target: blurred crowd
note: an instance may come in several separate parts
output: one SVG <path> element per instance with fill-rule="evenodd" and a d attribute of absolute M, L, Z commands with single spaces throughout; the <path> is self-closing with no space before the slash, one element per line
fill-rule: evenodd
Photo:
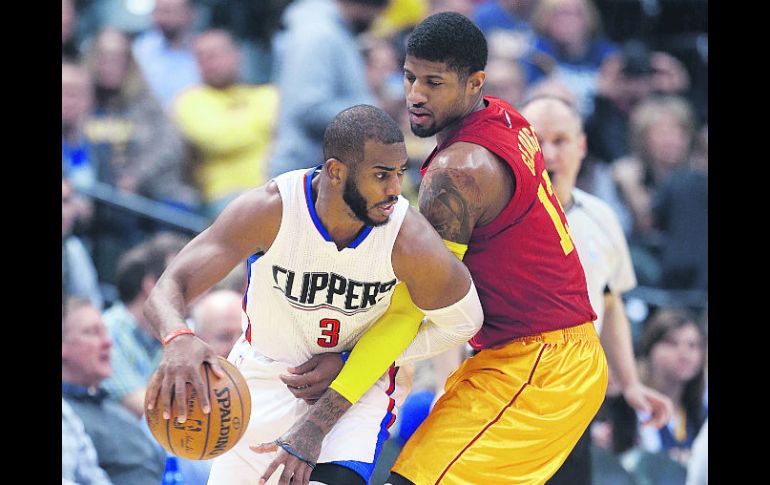
<path fill-rule="evenodd" d="M 708 0 L 62 0 L 62 276 L 63 480 L 68 473 L 72 483 L 158 483 L 168 462 L 141 423 L 144 389 L 161 356 L 161 346 L 142 317 L 141 306 L 171 257 L 238 195 L 280 173 L 322 163 L 321 141 L 326 124 L 342 109 L 362 102 L 382 107 L 402 125 L 411 164 L 403 194 L 415 203 L 419 166 L 435 146 L 435 139 L 414 137 L 409 127 L 402 83 L 405 42 L 412 27 L 432 13 L 453 10 L 473 19 L 490 43 L 484 94 L 501 97 L 516 107 L 535 96 L 548 93 L 570 100 L 579 110 L 588 140 L 576 187 L 602 199 L 616 211 L 627 240 L 640 290 L 624 296 L 643 382 L 672 398 L 678 412 L 661 431 L 640 426 L 642 419 L 611 389 L 592 428 L 596 484 L 656 484 L 673 476 L 694 481 L 707 425 L 708 159 Z M 240 329 L 240 301 L 246 283 L 245 264 L 192 306 L 188 323 L 226 356 Z M 409 372 L 415 399 L 435 391 L 429 362 Z M 179 462 L 187 483 L 205 483 L 206 464 Z M 126 432 L 127 450 L 108 445 L 117 422 Z M 406 410 L 390 441 L 397 443 L 409 436 Z M 65 460 L 66 436 L 84 463 Z M 193 217 L 202 227 L 177 222 Z M 404 409 L 415 402 L 401 399 Z"/>

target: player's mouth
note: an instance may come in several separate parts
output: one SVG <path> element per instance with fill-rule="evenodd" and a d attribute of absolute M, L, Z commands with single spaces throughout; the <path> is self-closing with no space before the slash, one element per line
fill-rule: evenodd
<path fill-rule="evenodd" d="M 410 122 L 413 124 L 421 125 L 426 124 L 428 120 L 432 117 L 431 113 L 428 110 L 415 108 L 408 109 Z"/>
<path fill-rule="evenodd" d="M 382 214 L 386 216 L 390 216 L 392 213 L 394 209 L 396 202 L 391 202 L 389 203 L 376 206 L 376 207 Z"/>

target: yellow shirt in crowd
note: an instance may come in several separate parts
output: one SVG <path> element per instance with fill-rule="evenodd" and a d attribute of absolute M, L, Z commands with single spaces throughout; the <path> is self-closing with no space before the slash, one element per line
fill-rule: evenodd
<path fill-rule="evenodd" d="M 273 136 L 273 130 L 277 119 L 279 98 L 277 88 L 273 85 L 236 85 L 223 89 L 216 89 L 209 86 L 197 86 L 183 91 L 174 103 L 173 116 L 181 132 L 198 151 L 202 159 L 195 171 L 195 177 L 205 201 L 210 202 L 256 187 L 265 181 L 269 149 Z"/>

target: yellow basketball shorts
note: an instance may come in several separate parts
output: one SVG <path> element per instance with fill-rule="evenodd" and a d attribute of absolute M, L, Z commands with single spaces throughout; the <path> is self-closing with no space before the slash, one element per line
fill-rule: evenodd
<path fill-rule="evenodd" d="M 542 484 L 558 470 L 598 410 L 604 398 L 607 386 L 607 361 L 592 322 L 515 340 L 500 348 L 483 350 L 463 363 L 447 380 L 444 394 L 436 403 L 429 415 L 404 446 L 392 469 L 418 485 L 519 484 Z"/>

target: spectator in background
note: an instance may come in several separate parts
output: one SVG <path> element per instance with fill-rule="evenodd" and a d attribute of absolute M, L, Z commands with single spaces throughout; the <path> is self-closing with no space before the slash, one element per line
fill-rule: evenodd
<path fill-rule="evenodd" d="M 192 49 L 192 29 L 195 16 L 195 11 L 189 0 L 156 0 L 152 16 L 155 27 L 137 36 L 132 47 L 134 56 L 142 71 L 153 93 L 167 110 L 175 96 L 185 88 L 199 84 L 200 77 Z"/>
<path fill-rule="evenodd" d="M 367 83 L 365 61 L 359 47 L 357 36 L 367 30 L 372 22 L 387 6 L 389 0 L 296 0 L 285 10 L 283 18 L 286 30 L 279 35 L 274 46 L 277 65 L 277 82 L 281 98 L 280 111 L 275 144 L 275 151 L 270 161 L 270 176 L 322 162 L 322 139 L 326 125 L 342 110 L 356 104 L 375 104 L 375 98 Z"/>
<path fill-rule="evenodd" d="M 191 317 L 193 321 L 193 327 L 198 337 L 209 344 L 219 356 L 227 358 L 235 342 L 243 331 L 242 326 L 242 304 L 243 296 L 233 291 L 224 289 L 211 291 L 201 297 L 191 310 Z"/>
<path fill-rule="evenodd" d="M 608 163 L 629 153 L 628 129 L 630 112 L 641 101 L 653 94 L 685 94 L 690 84 L 688 72 L 681 62 L 669 54 L 662 52 L 652 52 L 642 41 L 632 40 L 623 44 L 620 54 L 607 59 L 602 65 L 599 74 L 593 112 L 586 121 L 586 130 L 590 152 L 601 160 Z"/>
<path fill-rule="evenodd" d="M 506 56 L 497 55 L 490 58 L 485 69 L 486 77 L 484 87 L 484 91 L 486 95 L 498 97 L 506 101 L 515 107 L 518 107 L 523 99 L 526 88 L 526 82 L 524 70 L 517 60 Z"/>
<path fill-rule="evenodd" d="M 164 470 L 165 454 L 160 446 L 145 434 L 138 419 L 117 402 L 113 400 L 101 386 L 102 382 L 112 374 L 110 351 L 112 344 L 99 311 L 86 300 L 68 300 L 62 322 L 62 397 L 72 408 L 81 420 L 96 450 L 99 465 L 115 485 L 145 485 L 160 482 Z"/>
<path fill-rule="evenodd" d="M 96 309 L 102 310 L 104 302 L 99 285 L 98 276 L 89 252 L 79 237 L 72 233 L 78 216 L 78 211 L 75 192 L 70 181 L 63 177 L 62 182 L 62 291 L 66 297 L 78 297 L 88 299 Z"/>
<path fill-rule="evenodd" d="M 685 310 L 673 308 L 659 310 L 647 321 L 640 341 L 641 377 L 646 384 L 669 397 L 674 404 L 675 412 L 668 424 L 659 430 L 648 428 L 640 428 L 639 432 L 642 448 L 651 453 L 663 451 L 672 459 L 686 466 L 692 444 L 707 416 L 707 407 L 705 403 L 705 380 L 704 371 L 707 342 L 706 334 L 694 315 Z"/>
<path fill-rule="evenodd" d="M 99 467 L 97 454 L 91 439 L 85 430 L 83 423 L 66 400 L 62 397 L 62 485 L 113 485 L 105 471 Z"/>
<path fill-rule="evenodd" d="M 527 70 L 527 82 L 531 84 L 549 76 L 559 78 L 576 93 L 578 110 L 584 120 L 593 110 L 593 100 L 597 87 L 597 80 L 602 63 L 618 50 L 617 46 L 602 36 L 599 13 L 591 0 L 540 0 L 534 7 L 531 20 L 531 24 L 537 35 L 533 48 L 522 61 Z"/>
<path fill-rule="evenodd" d="M 659 259 L 661 267 L 660 286 L 667 289 L 687 289 L 708 290 L 708 166 L 707 143 L 707 132 L 702 132 L 696 142 L 696 151 L 691 158 L 691 162 L 675 171 L 656 193 L 652 203 L 652 210 L 655 227 L 661 231 L 662 239 Z"/>
<path fill-rule="evenodd" d="M 198 205 L 198 196 L 194 188 L 185 182 L 183 170 L 183 147 L 182 140 L 157 100 L 151 93 L 131 52 L 129 39 L 123 32 L 107 26 L 97 34 L 84 56 L 84 61 L 95 81 L 95 106 L 85 126 L 86 135 L 92 144 L 105 146 L 105 152 L 109 154 L 112 171 L 115 176 L 115 185 L 121 189 L 174 205 L 191 209 Z"/>
<path fill-rule="evenodd" d="M 539 0 L 490 0 L 477 5 L 473 19 L 488 40 L 490 52 L 499 52 L 509 59 L 519 60 L 528 54 L 534 43 L 535 33 L 530 24 L 533 8 Z"/>
<path fill-rule="evenodd" d="M 213 218 L 232 200 L 240 194 L 263 183 L 266 179 L 267 164 L 279 102 L 277 89 L 271 84 L 256 86 L 239 83 L 240 53 L 230 34 L 226 30 L 214 29 L 201 34 L 195 40 L 194 51 L 204 84 L 191 87 L 180 94 L 173 105 L 172 116 L 189 146 L 192 169 L 202 197 L 202 214 Z"/>
<path fill-rule="evenodd" d="M 80 44 L 77 31 L 77 14 L 73 0 L 62 0 L 62 9 L 61 13 L 62 25 L 62 59 L 78 59 L 80 56 Z"/>
<path fill-rule="evenodd" d="M 165 236 L 161 234 L 132 248 L 118 259 L 116 281 L 119 298 L 104 314 L 105 325 L 114 344 L 112 350 L 112 362 L 114 371 L 111 377 L 104 382 L 104 389 L 136 417 L 141 417 L 144 412 L 144 396 L 147 383 L 160 362 L 162 347 L 160 343 L 153 335 L 151 328 L 146 321 L 142 309 L 144 303 L 175 251 L 167 248 L 159 249 L 158 240 Z M 186 239 L 178 235 L 178 248 L 182 247 Z"/>
<path fill-rule="evenodd" d="M 240 46 L 242 61 L 240 65 L 240 77 L 245 84 L 265 84 L 273 81 L 272 39 L 281 26 L 280 21 L 282 12 L 292 0 L 218 0 L 198 3 L 199 11 L 208 9 L 208 28 L 219 28 L 229 31 Z"/>
<path fill-rule="evenodd" d="M 397 53 L 392 43 L 387 39 L 364 35 L 361 40 L 366 67 L 366 80 L 376 99 L 377 105 L 383 109 L 396 120 L 403 110 L 403 96 L 402 91 L 403 75 L 402 66 L 398 61 Z"/>
<path fill-rule="evenodd" d="M 99 155 L 86 139 L 84 132 L 85 123 L 92 108 L 94 100 L 93 89 L 93 81 L 88 71 L 79 63 L 63 59 L 62 64 L 62 174 L 70 180 L 76 189 L 89 188 L 98 180 L 110 179 L 109 165 Z"/>
<path fill-rule="evenodd" d="M 687 480 L 686 485 L 708 485 L 708 417 L 704 423 L 694 441 L 691 450 L 691 456 L 688 464 L 687 473 Z"/>
<path fill-rule="evenodd" d="M 633 226 L 624 228 L 628 236 L 637 273 L 643 285 L 659 286 L 662 282 L 659 255 L 661 244 L 660 228 L 655 226 L 653 203 L 660 188 L 664 186 L 676 171 L 686 168 L 692 154 L 695 123 L 692 109 L 686 99 L 674 96 L 656 96 L 644 100 L 635 107 L 630 117 L 630 132 L 631 154 L 612 162 L 612 173 L 625 207 L 619 210 L 628 210 Z M 707 244 L 705 240 L 692 242 L 699 245 Z"/>

